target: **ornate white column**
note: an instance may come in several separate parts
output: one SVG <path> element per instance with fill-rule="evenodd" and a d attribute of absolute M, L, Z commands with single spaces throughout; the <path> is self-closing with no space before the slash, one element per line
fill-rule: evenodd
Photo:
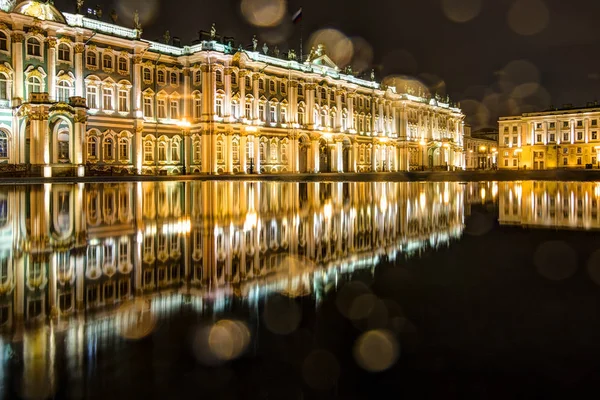
<path fill-rule="evenodd" d="M 315 134 L 311 135 L 311 145 L 312 171 L 316 173 L 320 172 L 320 167 L 319 140 L 320 136 L 318 134 Z"/>
<path fill-rule="evenodd" d="M 315 123 L 316 123 L 314 115 L 315 101 L 315 88 L 316 88 L 315 84 L 307 83 L 305 86 L 305 97 L 307 101 L 306 103 L 307 105 L 305 112 L 305 116 L 308 123 L 307 124 L 308 129 L 313 130 L 315 127 Z"/>
<path fill-rule="evenodd" d="M 261 162 L 260 155 L 260 139 L 258 134 L 253 137 L 254 143 L 254 171 L 258 174 L 260 174 L 260 166 Z"/>
<path fill-rule="evenodd" d="M 83 68 L 83 54 L 85 47 L 83 43 L 76 43 L 74 47 L 75 53 L 75 95 L 81 97 L 85 97 L 83 83 L 84 79 Z M 99 92 L 99 96 L 103 95 Z M 102 62 L 99 59 L 98 62 Z M 99 100 L 101 104 L 102 100 Z"/>
<path fill-rule="evenodd" d="M 378 124 L 377 132 L 382 133 L 384 132 L 384 102 L 383 98 L 379 98 L 377 99 L 378 103 L 378 111 L 379 115 L 378 120 L 377 126 Z"/>
<path fill-rule="evenodd" d="M 349 118 L 348 124 L 349 130 L 353 130 L 353 132 L 356 128 L 354 125 L 354 93 L 348 93 L 347 96 L 348 116 L 348 120 Z"/>
<path fill-rule="evenodd" d="M 258 113 L 259 105 L 259 84 L 260 74 L 256 73 L 252 75 L 253 89 L 253 97 L 252 118 L 255 124 L 258 124 L 259 118 L 259 111 Z"/>
<path fill-rule="evenodd" d="M 58 100 L 56 94 L 56 53 L 57 39 L 54 37 L 49 37 L 46 39 L 46 43 L 48 50 L 47 54 L 48 58 L 47 62 L 48 68 L 47 74 L 48 78 L 48 92 L 50 100 Z"/>
<path fill-rule="evenodd" d="M 223 105 L 224 109 L 223 114 L 225 122 L 232 122 L 233 119 L 231 113 L 231 96 L 232 98 L 231 89 L 231 78 L 232 68 L 229 67 L 224 69 L 224 89 L 225 93 Z"/>
<path fill-rule="evenodd" d="M 335 131 L 339 133 L 342 129 L 342 118 L 343 114 L 342 99 L 342 95 L 343 91 L 341 89 L 337 89 L 335 92 L 336 100 L 336 104 L 337 112 L 335 122 Z"/>
<path fill-rule="evenodd" d="M 352 155 L 351 172 L 357 173 L 358 148 L 358 143 L 356 142 L 355 141 L 352 145 Z"/>
<path fill-rule="evenodd" d="M 334 172 L 344 172 L 343 159 L 343 138 L 339 138 L 335 140 L 336 160 L 336 171 Z"/>
<path fill-rule="evenodd" d="M 247 161 L 246 157 L 247 153 L 246 154 L 247 142 L 247 137 L 244 133 L 240 137 L 239 159 L 240 163 L 240 172 L 243 173 L 247 173 Z M 243 81 L 240 80 L 240 85 Z"/>
<path fill-rule="evenodd" d="M 13 99 L 13 105 L 17 105 L 23 102 L 25 94 L 24 91 L 24 78 L 23 55 L 23 48 L 24 36 L 22 32 L 16 32 L 11 35 L 12 51 L 12 56 L 14 72 L 14 79 L 12 99 Z"/>
<path fill-rule="evenodd" d="M 134 118 L 140 117 L 136 111 L 142 111 L 142 81 L 141 72 L 142 56 L 137 54 L 133 56 L 133 84 L 131 100 L 132 100 L 132 109 L 134 114 Z"/>

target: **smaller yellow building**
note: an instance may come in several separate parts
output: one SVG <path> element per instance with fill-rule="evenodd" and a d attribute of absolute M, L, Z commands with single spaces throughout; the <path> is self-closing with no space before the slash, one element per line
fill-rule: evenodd
<path fill-rule="evenodd" d="M 499 159 L 498 168 L 503 169 L 545 169 L 568 168 L 600 168 L 597 153 L 600 148 L 600 139 L 598 135 L 600 131 L 600 105 L 596 103 L 591 103 L 584 107 L 577 108 L 568 106 L 561 109 L 532 113 L 526 113 L 519 116 L 501 117 L 499 121 Z"/>

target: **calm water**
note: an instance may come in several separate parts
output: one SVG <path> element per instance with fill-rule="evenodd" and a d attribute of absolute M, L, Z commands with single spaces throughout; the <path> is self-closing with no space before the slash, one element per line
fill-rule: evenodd
<path fill-rule="evenodd" d="M 169 182 L 77 185 L 0 186 L 0 391 L 5 398 L 248 398 L 271 399 L 345 398 L 358 399 L 409 396 L 454 398 L 571 397 L 598 390 L 600 372 L 600 242 L 598 237 L 600 184 L 564 182 L 400 183 Z"/>

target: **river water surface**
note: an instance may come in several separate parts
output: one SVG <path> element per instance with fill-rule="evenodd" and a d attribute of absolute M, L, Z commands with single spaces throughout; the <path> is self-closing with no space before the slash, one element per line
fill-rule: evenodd
<path fill-rule="evenodd" d="M 600 216 L 600 185 L 592 182 L 416 182 L 392 183 L 238 182 L 214 181 L 0 186 L 0 392 L 4 398 L 217 398 L 221 399 L 396 398 L 402 395 L 445 398 L 570 397 L 596 390 L 600 369 Z"/>

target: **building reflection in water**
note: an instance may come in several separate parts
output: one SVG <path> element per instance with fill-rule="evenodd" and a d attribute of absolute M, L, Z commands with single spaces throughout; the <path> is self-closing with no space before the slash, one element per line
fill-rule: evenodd
<path fill-rule="evenodd" d="M 317 183 L 231 182 L 181 182 L 98 184 L 48 184 L 40 186 L 0 187 L 0 322 L 6 364 L 8 351 L 21 354 L 27 390 L 37 390 L 41 393 L 20 393 L 25 397 L 43 397 L 54 389 L 53 368 L 58 342 L 65 353 L 72 371 L 82 370 L 84 358 L 92 357 L 98 338 L 109 336 L 139 337 L 151 332 L 151 324 L 140 326 L 140 315 L 150 313 L 150 320 L 163 318 L 184 304 L 201 313 L 217 314 L 226 311 L 231 298 L 240 297 L 255 303 L 267 293 L 279 292 L 292 296 L 312 295 L 317 301 L 339 276 L 361 268 L 373 268 L 383 256 L 391 260 L 400 255 L 408 256 L 429 247 L 436 247 L 461 236 L 464 225 L 465 191 L 472 191 L 472 186 L 454 183 Z M 478 202 L 481 190 L 478 185 L 475 191 Z M 485 184 L 489 192 L 497 184 Z"/>
<path fill-rule="evenodd" d="M 594 230 L 600 228 L 599 209 L 598 201 L 600 197 L 600 183 L 592 182 L 546 182 L 524 181 L 522 182 L 505 182 L 499 183 L 499 221 L 501 225 L 518 225 L 526 227 L 570 229 L 583 230 Z"/>

